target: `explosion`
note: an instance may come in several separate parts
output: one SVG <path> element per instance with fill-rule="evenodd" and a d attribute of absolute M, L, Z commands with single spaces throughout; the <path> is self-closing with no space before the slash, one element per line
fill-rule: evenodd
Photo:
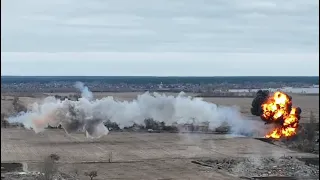
<path fill-rule="evenodd" d="M 263 91 L 259 90 L 256 97 L 253 101 L 251 111 L 253 115 L 259 115 L 267 124 L 272 123 L 276 124 L 276 128 L 266 135 L 264 136 L 267 138 L 271 138 L 278 139 L 284 137 L 291 137 L 296 135 L 300 118 L 301 110 L 299 107 L 292 107 L 292 97 L 282 92 L 275 92 L 271 97 L 267 91 Z M 260 104 L 260 108 L 256 106 Z"/>

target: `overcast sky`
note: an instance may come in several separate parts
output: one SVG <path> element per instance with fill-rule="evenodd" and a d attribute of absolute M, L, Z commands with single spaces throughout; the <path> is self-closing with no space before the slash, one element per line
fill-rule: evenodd
<path fill-rule="evenodd" d="M 289 75 L 319 75 L 319 1 L 313 0 L 197 0 L 27 0 L 1 0 L 1 75 L 111 75 L 198 76 Z"/>

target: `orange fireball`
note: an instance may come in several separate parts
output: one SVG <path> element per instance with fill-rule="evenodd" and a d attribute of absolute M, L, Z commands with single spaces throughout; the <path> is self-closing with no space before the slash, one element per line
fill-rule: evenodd
<path fill-rule="evenodd" d="M 278 139 L 282 137 L 289 137 L 295 135 L 296 135 L 298 126 L 298 124 L 300 117 L 301 110 L 297 108 L 293 108 L 292 105 L 292 101 L 291 97 L 286 94 L 282 92 L 275 92 L 272 97 L 271 95 L 261 106 L 262 112 L 261 118 L 268 122 L 269 123 L 275 123 L 279 125 L 271 132 L 269 133 L 264 137 L 269 138 L 271 138 Z"/>

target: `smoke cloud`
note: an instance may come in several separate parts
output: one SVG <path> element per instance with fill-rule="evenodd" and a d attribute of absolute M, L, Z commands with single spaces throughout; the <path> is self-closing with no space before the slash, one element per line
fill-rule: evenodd
<path fill-rule="evenodd" d="M 157 93 L 151 93 L 147 92 L 137 97 L 137 99 L 130 101 L 119 101 L 110 96 L 101 99 L 93 100 L 92 92 L 80 82 L 75 85 L 81 90 L 82 97 L 77 101 L 55 99 L 54 97 L 47 97 L 40 103 L 34 103 L 31 109 L 27 113 L 22 113 L 17 116 L 9 118 L 9 122 L 16 122 L 23 123 L 26 128 L 32 128 L 36 133 L 44 130 L 48 125 L 53 126 L 57 126 L 61 125 L 67 133 L 82 131 L 86 132 L 87 137 L 97 138 L 108 134 L 108 130 L 103 123 L 109 120 L 118 124 L 120 128 L 129 127 L 135 124 L 144 125 L 144 119 L 151 118 L 160 122 L 165 122 L 166 125 L 183 124 L 187 123 L 200 124 L 206 122 L 210 123 L 208 128 L 212 130 L 227 122 L 231 127 L 231 131 L 235 134 L 256 135 L 264 134 L 266 132 L 259 132 L 263 129 L 263 123 L 251 120 L 242 116 L 238 108 L 234 107 L 218 106 L 212 103 L 206 102 L 200 98 L 193 98 L 181 93 L 176 97 Z"/>
<path fill-rule="evenodd" d="M 81 82 L 76 82 L 75 87 L 79 90 L 81 91 L 81 95 L 84 99 L 85 98 L 89 100 L 92 100 L 93 98 L 93 94 L 86 85 L 85 87 L 84 84 Z"/>
<path fill-rule="evenodd" d="M 258 91 L 257 91 L 256 95 L 252 102 L 251 113 L 251 114 L 255 116 L 259 116 L 261 117 L 261 116 L 263 113 L 263 111 L 261 107 L 264 102 L 268 99 L 270 92 L 267 90 L 260 90 Z M 261 118 L 263 120 L 266 122 L 264 118 Z"/>

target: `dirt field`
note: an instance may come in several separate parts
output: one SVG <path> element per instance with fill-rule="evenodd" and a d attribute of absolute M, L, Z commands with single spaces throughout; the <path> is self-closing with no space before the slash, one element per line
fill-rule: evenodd
<path fill-rule="evenodd" d="M 229 135 L 189 134 L 161 133 L 112 133 L 98 140 L 89 140 L 82 134 L 75 134 L 71 137 L 66 135 L 63 130 L 49 130 L 37 135 L 32 130 L 8 129 L 1 129 L 1 163 L 20 162 L 26 162 L 29 171 L 39 170 L 39 164 L 47 156 L 52 153 L 58 154 L 61 158 L 59 162 L 60 171 L 68 174 L 72 174 L 76 168 L 82 175 L 84 171 L 97 170 L 100 179 L 222 179 L 237 179 L 236 176 L 223 171 L 212 170 L 211 168 L 201 166 L 191 163 L 192 160 L 199 159 L 208 158 L 212 159 L 248 157 L 273 157 L 278 158 L 284 156 L 291 156 L 316 157 L 315 155 L 304 153 L 299 153 L 272 145 L 261 141 L 250 138 L 233 138 Z M 110 158 L 113 163 L 108 163 Z"/>
<path fill-rule="evenodd" d="M 319 96 L 292 95 L 293 97 L 293 105 L 298 106 L 302 108 L 302 115 L 301 122 L 308 122 L 309 120 L 311 110 L 319 121 Z M 247 114 L 245 115 L 250 115 L 250 110 L 251 106 L 252 98 L 223 98 L 210 97 L 206 98 L 202 98 L 206 101 L 222 105 L 229 105 L 227 106 L 235 105 L 240 107 L 242 113 Z M 116 99 L 129 101 L 135 99 L 139 93 L 94 93 L 95 98 L 100 99 L 107 96 L 114 96 Z M 12 102 L 13 96 L 11 95 L 2 94 L 1 105 L 1 113 L 9 114 L 13 111 Z M 28 94 L 24 94 L 23 96 L 19 95 L 22 102 L 26 105 L 28 105 L 36 101 L 39 101 L 46 96 L 51 95 L 55 95 L 57 94 Z M 66 96 L 69 94 L 67 93 L 59 93 L 57 95 Z M 171 95 L 177 95 L 177 93 L 165 93 Z M 192 96 L 196 94 L 189 94 L 186 94 Z"/>
<path fill-rule="evenodd" d="M 137 133 L 121 132 L 113 133 L 99 140 L 88 140 L 84 134 L 76 134 L 71 137 L 66 135 L 62 130 L 49 130 L 36 135 L 33 131 L 14 129 L 2 129 L 1 134 L 1 149 L 2 161 L 39 161 L 48 154 L 53 153 L 59 154 L 64 161 L 68 163 L 86 161 L 108 161 L 110 152 L 112 152 L 112 160 L 116 162 L 133 161 L 148 159 L 179 158 L 213 157 L 222 155 L 235 157 L 240 156 L 254 155 L 265 156 L 276 155 L 281 156 L 284 154 L 297 154 L 292 151 L 273 146 L 263 142 L 249 138 L 230 138 L 226 135 L 198 134 L 152 133 Z"/>
<path fill-rule="evenodd" d="M 228 135 L 190 134 L 150 133 L 130 133 L 126 132 L 112 133 L 98 140 L 94 140 L 86 139 L 84 134 L 75 134 L 71 136 L 66 135 L 63 130 L 49 130 L 36 135 L 33 131 L 18 129 L 1 129 L 1 163 L 8 163 L 17 162 L 27 164 L 25 168 L 29 171 L 38 171 L 42 165 L 43 159 L 50 154 L 55 153 L 61 157 L 58 164 L 60 172 L 73 175 L 76 169 L 78 171 L 80 179 L 88 179 L 88 177 L 84 177 L 83 173 L 88 171 L 95 170 L 99 173 L 97 179 L 103 180 L 108 179 L 210 179 L 218 179 L 222 180 L 233 179 L 239 179 L 239 174 L 231 173 L 220 169 L 216 169 L 199 165 L 191 162 L 194 160 L 230 158 L 257 158 L 268 157 L 279 158 L 284 156 L 295 157 L 307 157 L 318 158 L 318 155 L 296 152 L 254 139 L 250 138 L 232 138 Z M 319 118 L 319 96 L 303 96 L 295 95 L 293 97 L 294 105 L 300 106 L 303 110 L 302 117 L 302 122 L 308 121 L 310 111 L 314 112 L 315 117 Z M 203 98 L 207 101 L 222 105 L 235 105 L 239 106 L 244 114 L 249 114 L 252 98 Z M 113 96 L 120 100 L 130 100 L 135 99 L 138 93 L 95 93 L 94 96 L 99 99 L 106 96 Z M 13 110 L 12 102 L 13 96 L 2 94 L 1 105 L 1 113 L 10 114 Z M 36 101 L 39 101 L 49 94 L 33 94 L 31 95 L 20 95 L 20 100 L 27 106 Z"/>

